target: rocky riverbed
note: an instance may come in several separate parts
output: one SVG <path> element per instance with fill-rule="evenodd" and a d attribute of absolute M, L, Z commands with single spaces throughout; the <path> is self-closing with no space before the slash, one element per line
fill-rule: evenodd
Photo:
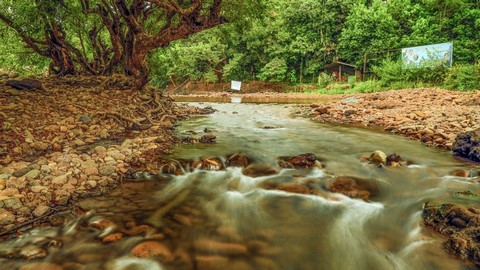
<path fill-rule="evenodd" d="M 480 127 L 480 91 L 468 92 L 451 91 L 439 89 L 425 88 L 397 90 L 371 94 L 358 94 L 341 97 L 338 101 L 321 104 L 310 105 L 306 109 L 311 118 L 318 121 L 350 124 L 366 126 L 380 127 L 393 133 L 397 133 L 422 142 L 428 145 L 450 150 L 458 133 L 475 130 Z"/>
<path fill-rule="evenodd" d="M 119 77 L 91 79 L 85 78 L 43 79 L 44 92 L 16 90 L 7 86 L 0 86 L 0 235 L 8 234 L 23 226 L 44 222 L 54 213 L 71 205 L 74 199 L 103 194 L 115 187 L 133 171 L 139 170 L 146 171 L 153 169 L 161 159 L 175 144 L 173 133 L 174 125 L 177 120 L 185 117 L 193 109 L 174 105 L 171 99 L 163 96 L 160 90 L 150 88 L 144 92 L 135 92 L 128 89 L 130 85 Z"/>

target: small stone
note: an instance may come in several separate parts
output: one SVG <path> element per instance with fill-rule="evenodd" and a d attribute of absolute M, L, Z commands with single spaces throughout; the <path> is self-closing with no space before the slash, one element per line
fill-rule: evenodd
<path fill-rule="evenodd" d="M 19 194 L 19 193 L 18 189 L 12 188 L 7 188 L 5 189 L 0 192 L 0 196 L 12 197 L 13 196 Z"/>
<path fill-rule="evenodd" d="M 89 180 L 88 182 L 87 180 L 87 186 L 92 187 L 90 188 L 95 188 L 97 186 L 97 182 L 93 180 Z"/>
<path fill-rule="evenodd" d="M 90 168 L 86 168 L 84 171 L 84 172 L 86 176 L 97 175 L 99 172 L 97 168 L 95 167 L 88 167 Z"/>
<path fill-rule="evenodd" d="M 216 136 L 215 136 L 211 134 L 206 134 L 201 137 L 199 141 L 202 143 L 215 143 L 216 141 Z"/>
<path fill-rule="evenodd" d="M 104 176 L 108 176 L 114 173 L 115 171 L 115 167 L 111 166 L 102 166 L 101 168 L 100 166 L 99 173 Z"/>
<path fill-rule="evenodd" d="M 112 154 L 112 158 L 116 159 L 114 160 L 119 160 L 124 161 L 126 157 L 125 155 L 119 152 L 114 153 Z"/>
<path fill-rule="evenodd" d="M 40 174 L 40 170 L 35 169 L 28 172 L 28 173 L 24 175 L 27 179 L 36 179 Z"/>
<path fill-rule="evenodd" d="M 464 220 L 460 218 L 454 218 L 451 220 L 451 224 L 459 228 L 465 228 L 467 224 L 468 223 Z"/>
<path fill-rule="evenodd" d="M 99 136 L 103 139 L 104 139 L 108 138 L 109 134 L 108 135 L 108 130 L 106 129 L 102 129 L 99 134 Z"/>
<path fill-rule="evenodd" d="M 31 170 L 31 167 L 27 166 L 29 167 L 25 167 L 15 170 L 12 175 L 16 177 L 20 177 L 23 176 Z"/>
<path fill-rule="evenodd" d="M 47 165 L 42 165 L 40 170 L 45 173 L 47 173 L 47 174 L 51 172 L 52 170 L 51 166 Z"/>
<path fill-rule="evenodd" d="M 48 191 L 47 187 L 38 185 L 36 186 L 32 186 L 31 185 L 30 190 L 35 193 L 39 193 L 44 190 L 46 191 L 47 189 Z"/>
<path fill-rule="evenodd" d="M 96 146 L 94 150 L 97 154 L 105 154 L 107 150 L 105 147 L 101 146 Z"/>
<path fill-rule="evenodd" d="M 90 117 L 86 115 L 83 115 L 79 117 L 79 120 L 84 123 L 87 124 L 91 122 L 92 121 Z"/>
<path fill-rule="evenodd" d="M 19 198 L 15 197 L 11 197 L 2 200 L 4 204 L 5 207 L 8 208 L 14 209 L 18 209 L 22 207 L 22 204 Z"/>
<path fill-rule="evenodd" d="M 370 155 L 369 160 L 372 164 L 379 165 L 385 165 L 387 161 L 387 155 L 383 152 L 378 150 L 376 151 L 375 151 Z"/>
<path fill-rule="evenodd" d="M 6 186 L 6 180 L 2 179 L 0 179 L 0 190 L 4 190 Z"/>
<path fill-rule="evenodd" d="M 77 139 L 73 141 L 74 145 L 79 146 L 84 146 L 85 144 L 85 142 L 83 140 Z"/>
<path fill-rule="evenodd" d="M 103 238 L 102 241 L 104 243 L 110 243 L 118 241 L 122 239 L 123 239 L 124 235 L 123 233 L 113 233 Z"/>
<path fill-rule="evenodd" d="M 0 225 L 6 225 L 11 224 L 15 222 L 15 215 L 12 213 L 6 210 L 2 209 L 0 209 Z"/>
<path fill-rule="evenodd" d="M 52 184 L 56 184 L 61 185 L 66 184 L 68 181 L 68 175 L 70 174 L 63 174 L 65 175 L 58 176 L 52 179 Z"/>
<path fill-rule="evenodd" d="M 40 205 L 36 207 L 33 212 L 32 212 L 35 217 L 39 217 L 45 215 L 50 209 L 50 207 L 45 205 Z"/>
<path fill-rule="evenodd" d="M 7 174 L 0 174 L 0 180 L 8 179 L 10 176 Z"/>
<path fill-rule="evenodd" d="M 170 261 L 174 258 L 171 252 L 164 244 L 154 241 L 147 241 L 139 244 L 132 249 L 131 254 L 137 257 L 144 257 L 142 258 L 149 257 L 159 256 L 161 257 L 166 261 Z"/>
<path fill-rule="evenodd" d="M 38 259 L 46 257 L 48 254 L 48 253 L 45 249 L 35 246 L 32 245 L 28 246 L 22 247 L 19 254 L 25 259 L 27 260 Z"/>

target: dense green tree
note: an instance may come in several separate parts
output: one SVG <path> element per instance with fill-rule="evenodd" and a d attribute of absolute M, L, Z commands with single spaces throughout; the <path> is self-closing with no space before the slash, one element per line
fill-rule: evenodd
<path fill-rule="evenodd" d="M 157 48 L 165 47 L 172 41 L 185 38 L 193 34 L 226 22 L 225 16 L 228 12 L 222 12 L 222 8 L 241 8 L 238 1 L 206 0 L 177 1 L 151 0 L 103 0 L 53 1 L 42 0 L 28 1 L 10 1 L 1 1 L 0 12 L 0 20 L 16 32 L 26 45 L 38 54 L 51 59 L 50 70 L 56 74 L 61 75 L 85 73 L 94 75 L 101 74 L 110 74 L 115 71 L 120 70 L 135 78 L 135 88 L 140 89 L 148 81 L 149 69 L 146 61 L 149 52 Z M 85 46 L 90 45 L 91 59 Z M 82 14 L 86 23 L 79 23 Z M 76 45 L 72 36 L 79 37 Z M 88 37 L 88 42 L 81 38 Z M 38 15 L 34 16 L 35 11 Z"/>
<path fill-rule="evenodd" d="M 372 53 L 382 52 L 397 47 L 399 42 L 398 22 L 394 20 L 389 12 L 386 4 L 380 0 L 375 0 L 370 7 L 364 4 L 358 4 L 354 6 L 351 14 L 347 17 L 344 30 L 342 31 L 338 46 L 338 51 L 342 60 L 361 66 L 363 62 L 363 54 L 367 52 Z"/>

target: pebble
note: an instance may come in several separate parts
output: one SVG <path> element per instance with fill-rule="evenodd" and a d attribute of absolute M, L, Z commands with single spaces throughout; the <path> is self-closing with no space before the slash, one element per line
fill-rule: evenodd
<path fill-rule="evenodd" d="M 101 168 L 100 166 L 99 173 L 104 176 L 108 176 L 114 173 L 115 171 L 115 167 L 111 166 L 102 166 Z"/>
<path fill-rule="evenodd" d="M 105 154 L 107 150 L 105 147 L 101 146 L 96 146 L 94 149 L 95 153 L 100 154 Z"/>
<path fill-rule="evenodd" d="M 28 173 L 31 169 L 31 167 L 25 167 L 18 169 L 14 171 L 12 175 L 16 177 L 19 177 L 23 176 Z"/>
<path fill-rule="evenodd" d="M 66 174 L 58 176 L 54 178 L 53 178 L 51 182 L 52 182 L 52 184 L 62 185 L 67 183 L 68 181 L 68 175 L 70 174 Z"/>
<path fill-rule="evenodd" d="M 39 217 L 45 215 L 50 209 L 50 207 L 45 205 L 40 205 L 36 207 L 33 212 L 32 212 L 35 217 Z"/>
<path fill-rule="evenodd" d="M 85 168 L 83 172 L 84 172 L 86 176 L 88 176 L 97 175 L 99 172 L 98 168 L 94 167 L 88 167 L 90 168 Z"/>
<path fill-rule="evenodd" d="M 149 257 L 158 256 L 162 257 L 164 261 L 169 261 L 173 260 L 173 256 L 170 250 L 163 244 L 156 241 L 147 241 L 139 244 L 132 249 L 131 253 L 133 256 L 140 257 L 144 257 L 142 258 Z"/>
<path fill-rule="evenodd" d="M 43 186 L 35 185 L 37 186 L 32 186 L 31 185 L 30 190 L 35 193 L 39 193 L 43 191 L 43 190 L 47 191 L 48 190 L 47 187 Z"/>
<path fill-rule="evenodd" d="M 46 250 L 36 246 L 31 245 L 29 246 L 22 247 L 19 254 L 25 259 L 28 260 L 38 259 L 46 257 L 48 254 L 48 252 Z"/>
<path fill-rule="evenodd" d="M 52 169 L 50 165 L 42 165 L 40 170 L 43 172 L 48 174 L 49 173 L 53 170 Z"/>
<path fill-rule="evenodd" d="M 118 241 L 122 239 L 123 239 L 124 235 L 123 233 L 113 233 L 103 238 L 102 241 L 104 243 L 110 243 Z"/>
<path fill-rule="evenodd" d="M 15 215 L 12 213 L 4 209 L 0 209 L 0 225 L 7 225 L 12 223 L 15 222 Z"/>
<path fill-rule="evenodd" d="M 4 204 L 5 207 L 8 208 L 14 209 L 18 209 L 22 207 L 22 204 L 19 198 L 15 197 L 10 197 L 12 198 L 7 198 L 2 200 Z"/>
<path fill-rule="evenodd" d="M 40 174 L 40 170 L 36 169 L 32 170 L 29 171 L 29 172 L 24 175 L 27 179 L 36 179 Z"/>

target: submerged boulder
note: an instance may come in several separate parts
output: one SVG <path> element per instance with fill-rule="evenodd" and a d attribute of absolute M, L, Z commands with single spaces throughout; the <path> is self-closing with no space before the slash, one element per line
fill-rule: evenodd
<path fill-rule="evenodd" d="M 358 198 L 363 200 L 368 201 L 372 198 L 377 196 L 380 190 L 376 181 L 372 179 L 364 179 L 356 177 L 348 176 L 338 176 L 326 182 L 325 187 L 326 190 L 336 193 L 340 193 L 352 198 Z"/>
<path fill-rule="evenodd" d="M 307 154 L 303 154 L 295 156 L 280 157 L 278 163 L 280 167 L 285 168 L 291 168 L 295 169 L 304 168 L 312 168 L 317 167 L 321 169 L 322 165 L 318 160 L 318 159 L 314 154 L 310 153 L 305 153 Z"/>
<path fill-rule="evenodd" d="M 225 167 L 222 160 L 220 158 L 212 157 L 206 157 L 208 158 L 203 158 L 199 160 L 192 163 L 192 167 L 195 168 L 202 170 L 215 171 L 223 170 Z"/>
<path fill-rule="evenodd" d="M 480 128 L 475 130 L 464 133 L 459 134 L 456 138 L 452 148 L 453 153 L 459 156 L 467 158 L 473 161 L 480 162 Z"/>
<path fill-rule="evenodd" d="M 445 243 L 445 247 L 448 252 L 464 259 L 472 261 L 477 267 L 480 267 L 480 210 L 472 207 L 469 208 L 454 204 L 427 204 L 424 207 L 422 215 L 424 220 L 424 225 L 448 237 L 447 241 Z"/>
<path fill-rule="evenodd" d="M 250 163 L 250 161 L 248 157 L 242 154 L 233 154 L 235 155 L 228 156 L 226 162 L 229 167 L 247 167 Z"/>
<path fill-rule="evenodd" d="M 395 153 L 390 154 L 388 155 L 383 152 L 384 151 L 376 150 L 369 155 L 371 156 L 365 157 L 361 157 L 360 160 L 367 163 L 375 165 L 379 167 L 396 167 L 407 166 L 408 162 L 403 159 L 402 158 L 399 154 Z"/>

